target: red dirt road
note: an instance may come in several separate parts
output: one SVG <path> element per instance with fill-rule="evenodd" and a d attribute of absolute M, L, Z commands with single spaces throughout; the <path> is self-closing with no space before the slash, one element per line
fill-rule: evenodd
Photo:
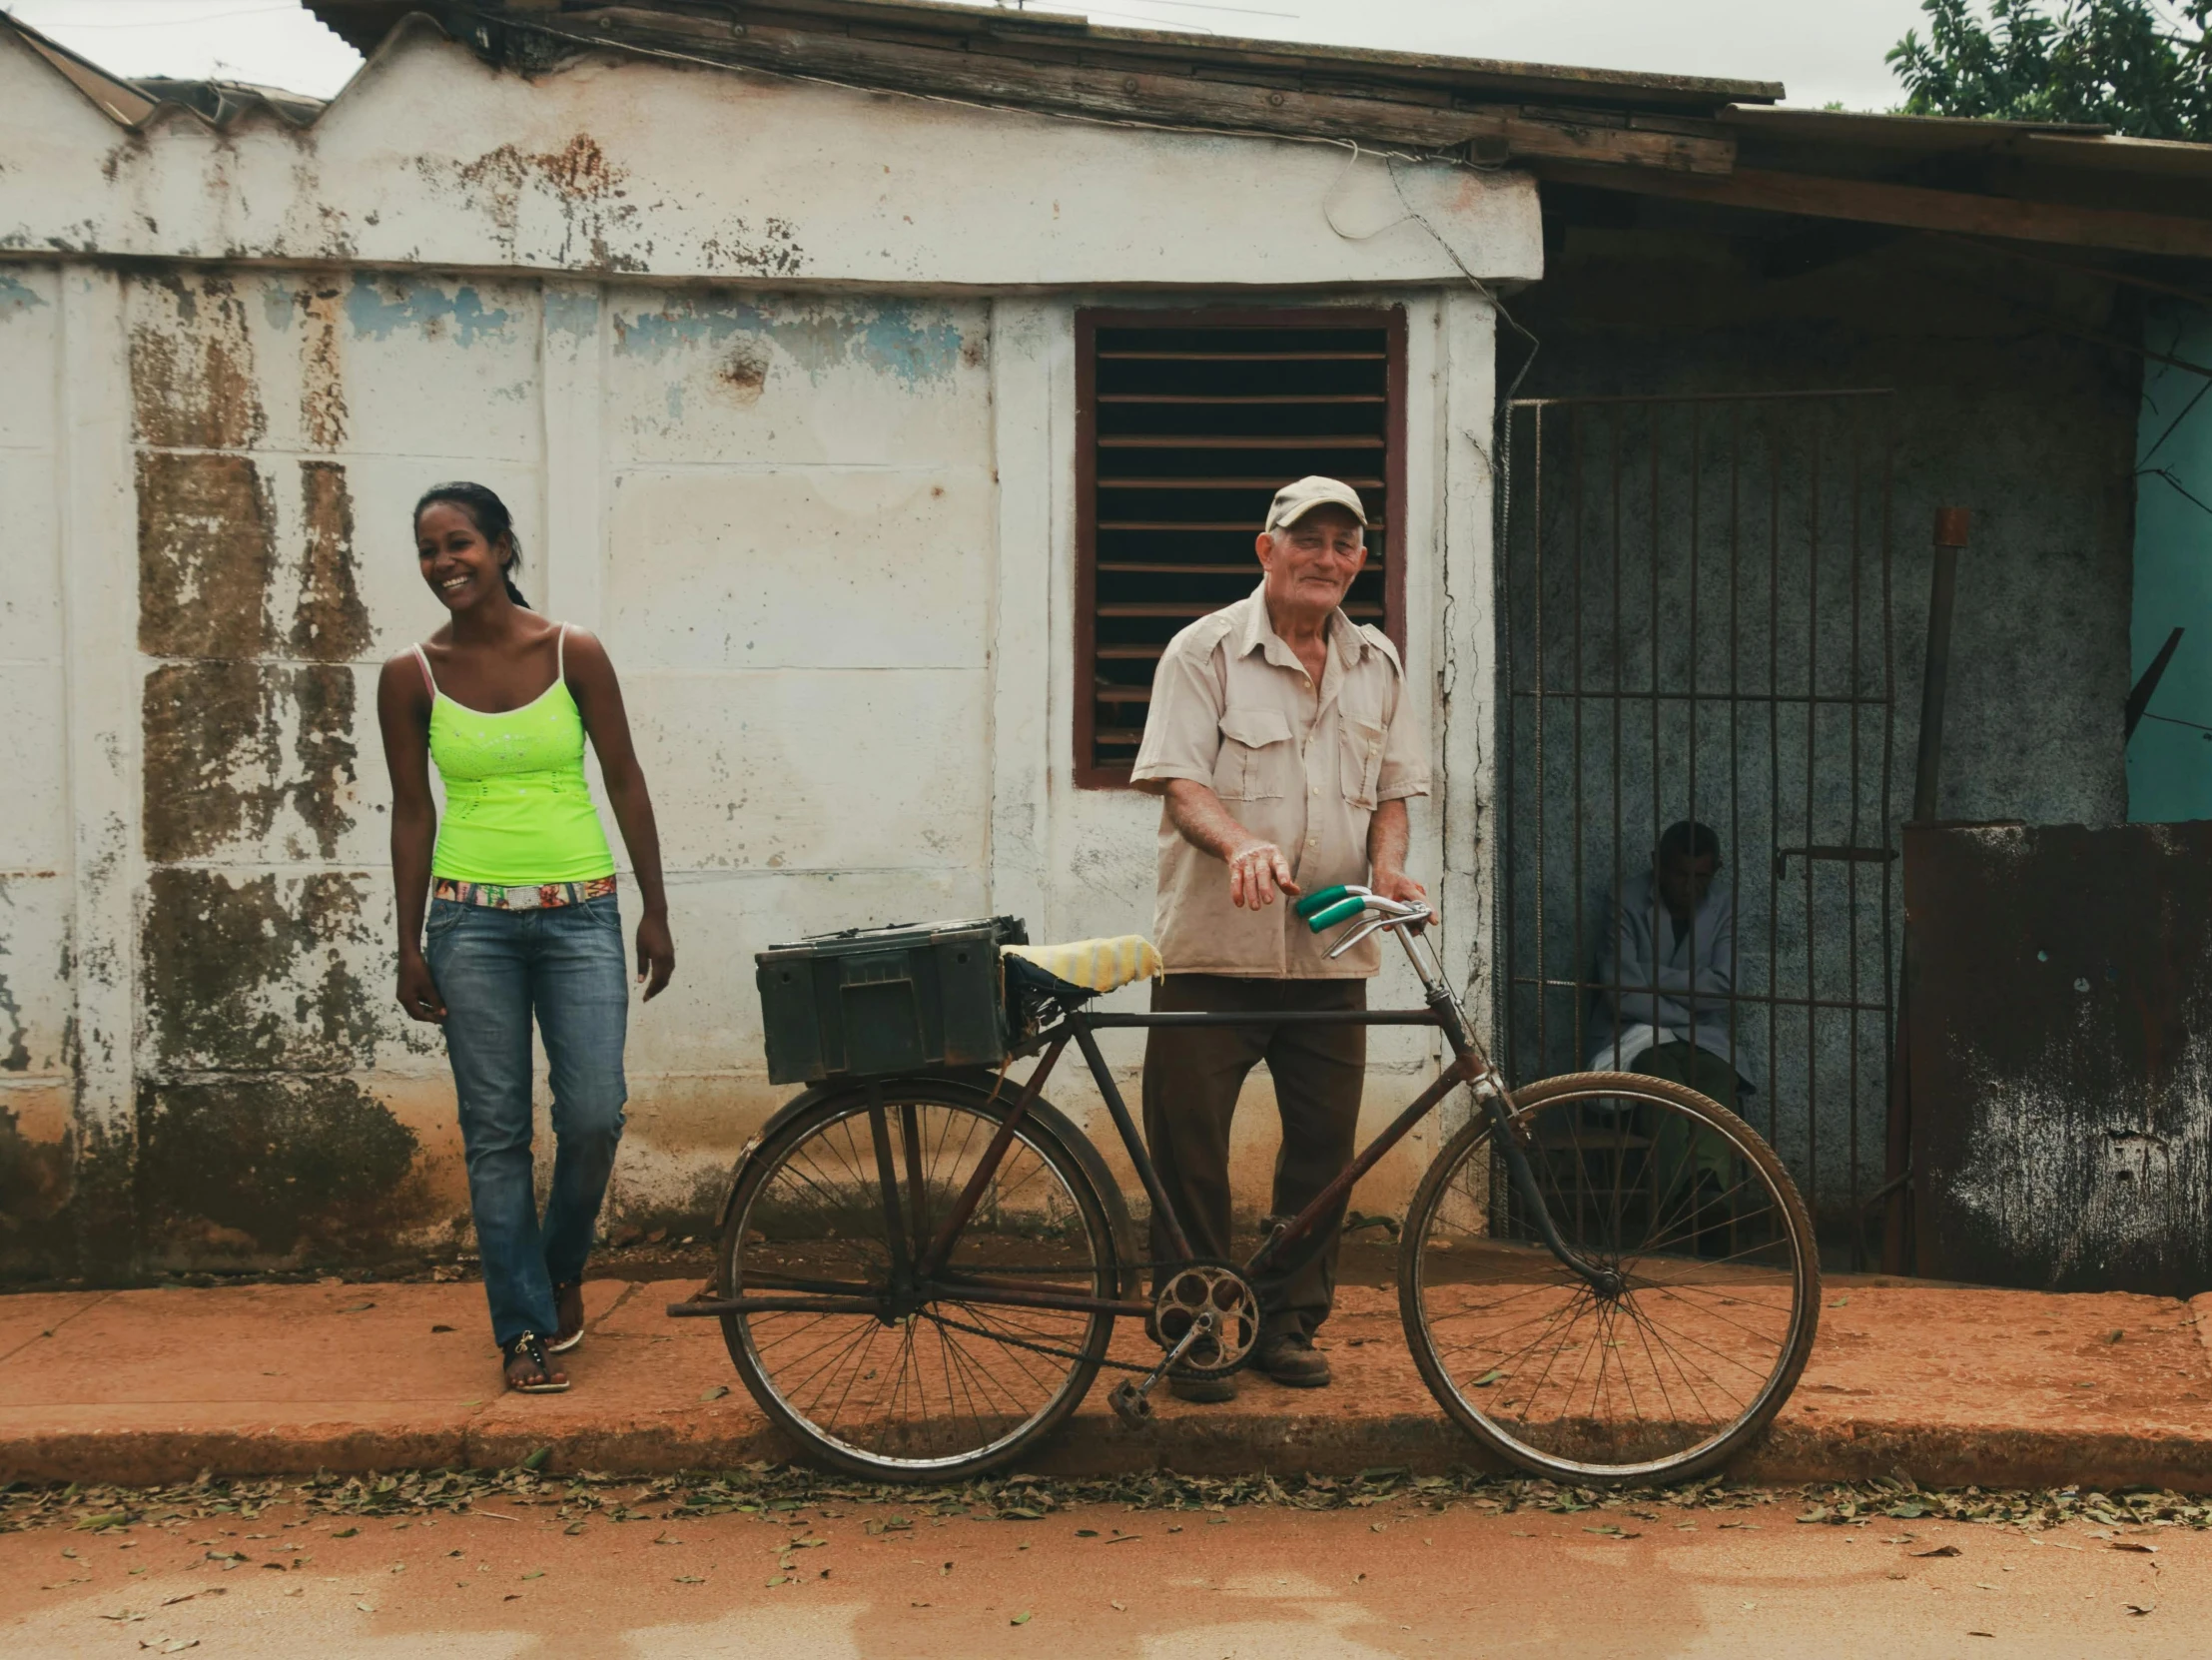
<path fill-rule="evenodd" d="M 1790 1499 L 1754 1510 L 1427 1512 L 1409 1503 L 1318 1513 L 1255 1505 L 1212 1516 L 1095 1504 L 1032 1522 L 935 1517 L 896 1505 L 857 1501 L 793 1514 L 587 1524 L 575 1534 L 543 1508 L 393 1521 L 267 1510 L 257 1519 L 195 1520 L 92 1535 L 49 1526 L 0 1537 L 0 1643 L 11 1660 L 318 1655 L 336 1660 L 684 1660 L 757 1655 L 789 1660 L 1131 1656 L 1181 1660 L 1357 1660 L 1385 1656 L 1866 1656 L 1870 1660 L 2198 1655 L 2212 1614 L 2212 1534 L 2072 1525 L 2043 1533 L 1937 1521 L 1798 1526 Z"/>

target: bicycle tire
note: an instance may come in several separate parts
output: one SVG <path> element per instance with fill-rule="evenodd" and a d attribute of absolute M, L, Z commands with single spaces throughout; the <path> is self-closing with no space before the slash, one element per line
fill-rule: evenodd
<path fill-rule="evenodd" d="M 1109 1344 L 1114 1316 L 983 1306 L 939 1297 L 897 1322 L 871 1314 L 726 1314 L 720 1324 L 736 1370 L 767 1417 L 811 1457 L 847 1473 L 880 1480 L 960 1480 L 1005 1465 L 1053 1433 L 1087 1395 Z M 716 1295 L 733 1295 L 805 1269 L 859 1276 L 880 1291 L 889 1283 L 891 1253 L 876 1175 L 868 1126 L 871 1089 L 859 1086 L 804 1098 L 772 1124 L 737 1171 L 717 1245 Z M 1026 1267 L 1043 1284 L 1108 1297 L 1125 1288 L 1130 1231 L 1124 1206 L 1088 1141 L 1064 1116 L 1041 1099 L 1025 1114 L 993 1189 L 953 1247 L 953 1267 L 1019 1254 L 1055 1254 L 1054 1241 L 1069 1242 L 1064 1264 Z M 916 1146 L 943 1166 L 923 1173 L 921 1205 L 901 1181 L 901 1226 L 926 1239 L 1014 1103 L 1013 1089 L 995 1093 L 945 1076 L 886 1079 L 874 1086 L 904 1174 L 909 1124 L 917 1127 Z M 846 1381 L 833 1411 L 825 1394 L 842 1374 L 806 1386 L 771 1350 L 802 1338 L 851 1354 Z M 886 1386 L 877 1338 L 899 1327 L 895 1381 Z M 1026 1209 L 996 1202 L 1008 1172 L 1031 1189 Z M 841 1189 L 833 1170 L 838 1158 L 859 1168 L 849 1190 Z M 1028 1352 L 1025 1342 L 1066 1349 L 1080 1358 L 1057 1359 Z M 1066 1214 L 1052 1214 L 1056 1185 Z M 997 1366 L 993 1350 L 1016 1358 Z"/>
<path fill-rule="evenodd" d="M 1541 1081 L 1512 1094 L 1510 1112 L 1541 1188 L 1552 1172 L 1546 1206 L 1573 1250 L 1624 1271 L 1629 1284 L 1610 1301 L 1569 1272 L 1521 1220 L 1487 1112 L 1481 1112 L 1439 1152 L 1415 1193 L 1401 1237 L 1398 1278 L 1402 1327 L 1422 1378 L 1448 1416 L 1511 1466 L 1554 1480 L 1587 1483 L 1687 1480 L 1723 1465 L 1764 1432 L 1799 1380 L 1817 1334 L 1821 1276 L 1812 1221 L 1775 1152 L 1736 1114 L 1681 1084 L 1637 1074 L 1581 1073 Z M 1610 1159 L 1616 1174 L 1611 1218 L 1569 1186 Z M 1552 1384 L 1556 1353 L 1532 1379 L 1536 1344 L 1556 1329 L 1560 1352 L 1581 1349 L 1568 1385 Z M 1756 1370 L 1759 1382 L 1722 1421 L 1704 1394 L 1725 1394 Z M 1716 1157 L 1743 1174 L 1741 1188 L 1705 1185 Z M 1599 1362 L 1587 1412 L 1574 1412 L 1593 1350 Z M 1650 1232 L 1638 1247 L 1625 1245 L 1640 1206 L 1648 1206 Z M 1720 1229 L 1720 1244 L 1755 1243 L 1713 1260 L 1704 1247 Z M 1676 1163 L 1664 1151 L 1678 1116 L 1686 1132 Z M 1448 1349 L 1439 1330 L 1454 1319 L 1468 1340 Z M 1586 1297 L 1592 1335 L 1574 1344 L 1563 1340 L 1582 1327 Z M 1671 1344 L 1677 1334 L 1696 1348 L 1686 1366 Z M 1647 1137 L 1629 1131 L 1639 1107 L 1653 1127 Z M 1766 1196 L 1761 1212 L 1733 1197 L 1740 1191 Z M 1506 1348 L 1540 1320 L 1538 1336 L 1517 1350 Z M 1654 1336 L 1678 1372 L 1672 1390 Z M 1619 1390 L 1606 1387 L 1609 1367 L 1617 1367 Z M 1536 1422 L 1540 1401 L 1558 1416 Z"/>

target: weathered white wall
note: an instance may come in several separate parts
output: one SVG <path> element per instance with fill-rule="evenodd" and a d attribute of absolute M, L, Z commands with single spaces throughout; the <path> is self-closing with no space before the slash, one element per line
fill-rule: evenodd
<path fill-rule="evenodd" d="M 1074 311 L 1143 286 L 1166 303 L 1397 299 L 1409 312 L 1408 668 L 1439 759 L 1440 795 L 1416 813 L 1417 864 L 1442 882 L 1454 958 L 1474 972 L 1488 703 L 1488 492 L 1491 309 L 1413 224 L 1352 244 L 1327 229 L 1373 230 L 1402 212 L 1378 166 L 1320 148 L 1095 128 L 738 76 L 602 63 L 532 83 L 500 78 L 429 34 L 382 53 L 315 129 L 121 131 L 0 31 L 0 673 L 9 712 L 0 749 L 22 802 L 0 835 L 0 1261 L 28 1271 L 67 1259 L 71 1221 L 88 1262 L 376 1254 L 466 1225 L 448 1082 L 434 1037 L 391 1007 L 385 788 L 371 705 L 377 664 L 440 620 L 414 569 L 406 512 L 429 482 L 477 477 L 515 508 L 532 598 L 603 635 L 621 672 L 661 821 L 680 964 L 677 985 L 632 1025 L 632 1122 L 614 1202 L 628 1216 L 695 1211 L 715 1194 L 734 1149 L 783 1095 L 762 1079 L 751 954 L 769 943 L 851 924 L 1015 910 L 1041 939 L 1149 928 L 1154 804 L 1073 787 Z M 1440 169 L 1409 172 L 1406 193 L 1486 276 L 1533 275 L 1537 216 L 1526 182 Z M 1417 1034 L 1376 1033 L 1372 1117 L 1385 1118 L 1431 1058 Z M 1256 1099 L 1241 1140 L 1240 1187 L 1263 1204 L 1270 1117 Z M 1386 1204 L 1418 1168 L 1416 1149 L 1379 1171 L 1363 1204 Z"/>
<path fill-rule="evenodd" d="M 1347 171 L 1348 152 L 1336 146 L 1140 130 L 839 89 L 760 74 L 603 57 L 533 81 L 495 72 L 417 19 L 389 40 L 309 131 L 256 114 L 219 133 L 181 110 L 128 134 L 11 37 L 0 42 L 0 132 L 7 133 L 0 249 L 180 258 L 621 273 L 661 277 L 904 286 L 1390 284 L 1458 281 L 1439 235 L 1484 279 L 1535 278 L 1542 266 L 1534 183 L 1521 175 L 1399 165 L 1402 201 L 1376 157 Z M 1430 220 L 1435 236 L 1406 220 L 1409 207 Z"/>

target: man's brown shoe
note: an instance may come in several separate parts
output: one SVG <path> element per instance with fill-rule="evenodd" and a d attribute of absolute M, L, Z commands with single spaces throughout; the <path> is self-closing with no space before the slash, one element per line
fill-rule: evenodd
<path fill-rule="evenodd" d="M 1284 1332 L 1262 1336 L 1252 1355 L 1249 1365 L 1282 1385 L 1292 1387 L 1320 1387 L 1332 1382 L 1328 1360 L 1313 1348 L 1310 1338 L 1301 1333 Z"/>

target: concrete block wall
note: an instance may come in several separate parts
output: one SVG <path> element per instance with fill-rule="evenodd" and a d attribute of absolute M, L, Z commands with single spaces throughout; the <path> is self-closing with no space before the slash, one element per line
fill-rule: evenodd
<path fill-rule="evenodd" d="M 661 821 L 680 967 L 675 987 L 633 1022 L 631 1124 L 611 1201 L 617 1218 L 699 1220 L 745 1139 L 786 1093 L 763 1080 L 751 955 L 767 944 L 854 924 L 1017 911 L 1043 939 L 1149 927 L 1154 803 L 1073 789 L 1074 314 L 1082 304 L 1404 305 L 1409 319 L 1409 663 L 1440 762 L 1440 795 L 1416 817 L 1417 861 L 1442 883 L 1458 972 L 1479 976 L 1488 713 L 1488 475 L 1475 445 L 1492 398 L 1492 307 L 1462 276 L 1527 280 L 1542 269 L 1534 183 L 1522 177 L 1348 159 L 1330 147 L 1106 127 L 605 56 L 532 79 L 497 74 L 419 20 L 398 31 L 310 130 L 252 113 L 219 132 L 174 110 L 127 131 L 0 29 L 0 749 L 22 803 L 0 829 L 0 1274 L 116 1277 L 156 1267 L 373 1260 L 465 1240 L 465 1194 L 442 1046 L 392 1004 L 385 774 L 371 707 L 377 665 L 442 620 L 415 569 L 407 511 L 428 483 L 472 476 L 514 509 L 532 601 L 603 636 L 619 669 Z M 1375 1044 L 1378 1123 L 1434 1059 L 1402 1032 Z M 1261 1079 L 1238 1154 L 1239 1193 L 1262 1210 L 1274 1136 Z M 1366 1204 L 1387 1205 L 1418 1169 L 1416 1149 L 1377 1171 Z M 1081 1119 L 1095 1107 L 1074 1076 L 1053 1093 Z"/>

